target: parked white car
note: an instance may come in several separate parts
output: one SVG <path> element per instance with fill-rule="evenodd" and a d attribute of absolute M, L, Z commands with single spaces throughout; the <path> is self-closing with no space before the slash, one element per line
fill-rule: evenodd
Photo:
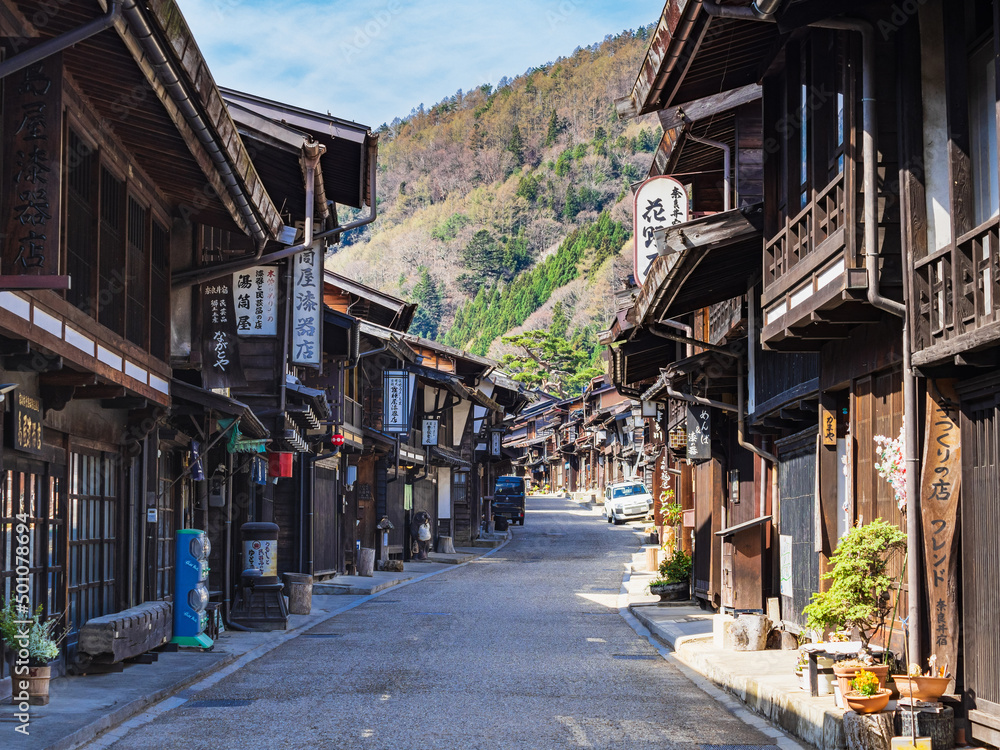
<path fill-rule="evenodd" d="M 635 481 L 627 481 L 609 485 L 605 487 L 604 512 L 609 523 L 619 524 L 631 519 L 643 519 L 653 511 L 653 497 L 642 483 Z"/>

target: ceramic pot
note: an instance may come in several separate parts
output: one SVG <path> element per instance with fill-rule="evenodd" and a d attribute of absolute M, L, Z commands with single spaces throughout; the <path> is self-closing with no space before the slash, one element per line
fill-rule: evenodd
<path fill-rule="evenodd" d="M 891 690 L 883 689 L 871 696 L 864 696 L 856 691 L 852 690 L 843 695 L 850 709 L 862 714 L 874 713 L 882 710 L 888 705 L 891 694 Z"/>
<path fill-rule="evenodd" d="M 835 662 L 834 670 L 841 696 L 853 690 L 852 682 L 858 671 L 863 669 L 873 673 L 878 678 L 880 691 L 885 689 L 888 676 L 889 666 L 884 664 L 879 664 L 867 666 L 838 666 Z"/>
<path fill-rule="evenodd" d="M 894 675 L 893 678 L 901 697 L 911 697 L 918 700 L 933 702 L 937 700 L 947 691 L 951 678 L 945 677 L 910 677 L 906 675 Z"/>

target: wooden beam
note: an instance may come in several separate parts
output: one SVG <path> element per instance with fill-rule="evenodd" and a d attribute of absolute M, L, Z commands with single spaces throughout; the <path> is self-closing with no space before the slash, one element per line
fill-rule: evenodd
<path fill-rule="evenodd" d="M 35 276 L 21 275 L 0 275 L 0 291 L 9 290 L 33 290 L 42 289 L 65 290 L 70 289 L 70 276 L 40 275 Z"/>
<path fill-rule="evenodd" d="M 661 125 L 664 131 L 681 126 L 686 121 L 695 122 L 735 108 L 760 99 L 762 95 L 762 89 L 759 84 L 755 83 L 703 98 L 663 110 L 658 113 Z"/>
<path fill-rule="evenodd" d="M 98 383 L 97 375 L 93 373 L 80 372 L 69 370 L 63 370 L 65 371 L 44 373 L 40 375 L 40 384 L 48 386 L 65 386 L 70 387 L 94 385 Z"/>

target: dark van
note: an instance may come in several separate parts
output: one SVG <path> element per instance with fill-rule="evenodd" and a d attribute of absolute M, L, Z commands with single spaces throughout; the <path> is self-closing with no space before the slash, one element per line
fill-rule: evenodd
<path fill-rule="evenodd" d="M 526 488 L 525 478 L 505 475 L 497 478 L 494 492 L 493 509 L 493 518 L 504 517 L 511 523 L 517 523 L 523 527 L 524 523 Z"/>

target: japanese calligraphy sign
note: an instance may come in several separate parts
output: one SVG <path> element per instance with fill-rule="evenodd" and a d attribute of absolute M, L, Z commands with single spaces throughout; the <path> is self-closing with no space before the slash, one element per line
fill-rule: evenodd
<path fill-rule="evenodd" d="M 62 161 L 61 92 L 61 55 L 56 54 L 10 75 L 4 82 L 3 116 L 5 180 L 1 190 L 4 233 L 2 274 L 58 274 L 59 257 L 60 171 Z"/>
<path fill-rule="evenodd" d="M 927 380 L 925 443 L 920 494 L 926 567 L 928 600 L 930 608 L 929 631 L 931 648 L 940 665 L 956 665 L 959 627 L 957 595 L 957 540 L 956 529 L 961 479 L 961 445 L 957 396 L 951 380 Z"/>
<path fill-rule="evenodd" d="M 274 266 L 257 266 L 233 274 L 233 291 L 237 333 L 242 336 L 275 336 L 277 332 L 277 285 L 278 269 Z"/>
<path fill-rule="evenodd" d="M 383 431 L 389 433 L 407 433 L 410 428 L 410 385 L 409 372 L 397 370 L 385 370 L 384 375 L 383 404 Z"/>
<path fill-rule="evenodd" d="M 295 364 L 319 367 L 321 363 L 322 350 L 321 337 L 323 317 L 323 298 L 322 294 L 323 262 L 324 251 L 322 245 L 318 243 L 308 250 L 294 256 L 293 273 L 293 294 L 291 302 L 292 347 L 290 360 Z"/>
<path fill-rule="evenodd" d="M 40 401 L 36 398 L 18 391 L 13 401 L 13 446 L 15 450 L 36 454 L 43 454 L 42 429 L 42 414 Z"/>
<path fill-rule="evenodd" d="M 707 460 L 711 458 L 711 411 L 710 407 L 691 404 L 687 408 L 687 457 L 690 462 Z"/>
<path fill-rule="evenodd" d="M 677 179 L 667 176 L 658 176 L 646 180 L 635 193 L 634 202 L 634 271 L 636 284 L 642 285 L 658 252 L 654 238 L 655 230 L 689 221 L 688 197 L 685 187 Z"/>
<path fill-rule="evenodd" d="M 821 405 L 819 411 L 820 425 L 819 425 L 822 438 L 822 444 L 827 447 L 835 447 L 837 444 L 837 421 L 835 412 L 825 406 Z"/>
<path fill-rule="evenodd" d="M 424 446 L 434 446 L 438 445 L 439 426 L 439 420 L 435 419 L 422 419 L 422 440 L 421 444 Z"/>
<path fill-rule="evenodd" d="M 498 457 L 501 455 L 502 443 L 502 434 L 500 430 L 492 430 L 490 433 L 490 455 L 494 457 Z"/>
<path fill-rule="evenodd" d="M 227 276 L 202 286 L 202 371 L 203 387 L 210 389 L 246 386 L 246 381 L 240 359 L 231 282 Z"/>

